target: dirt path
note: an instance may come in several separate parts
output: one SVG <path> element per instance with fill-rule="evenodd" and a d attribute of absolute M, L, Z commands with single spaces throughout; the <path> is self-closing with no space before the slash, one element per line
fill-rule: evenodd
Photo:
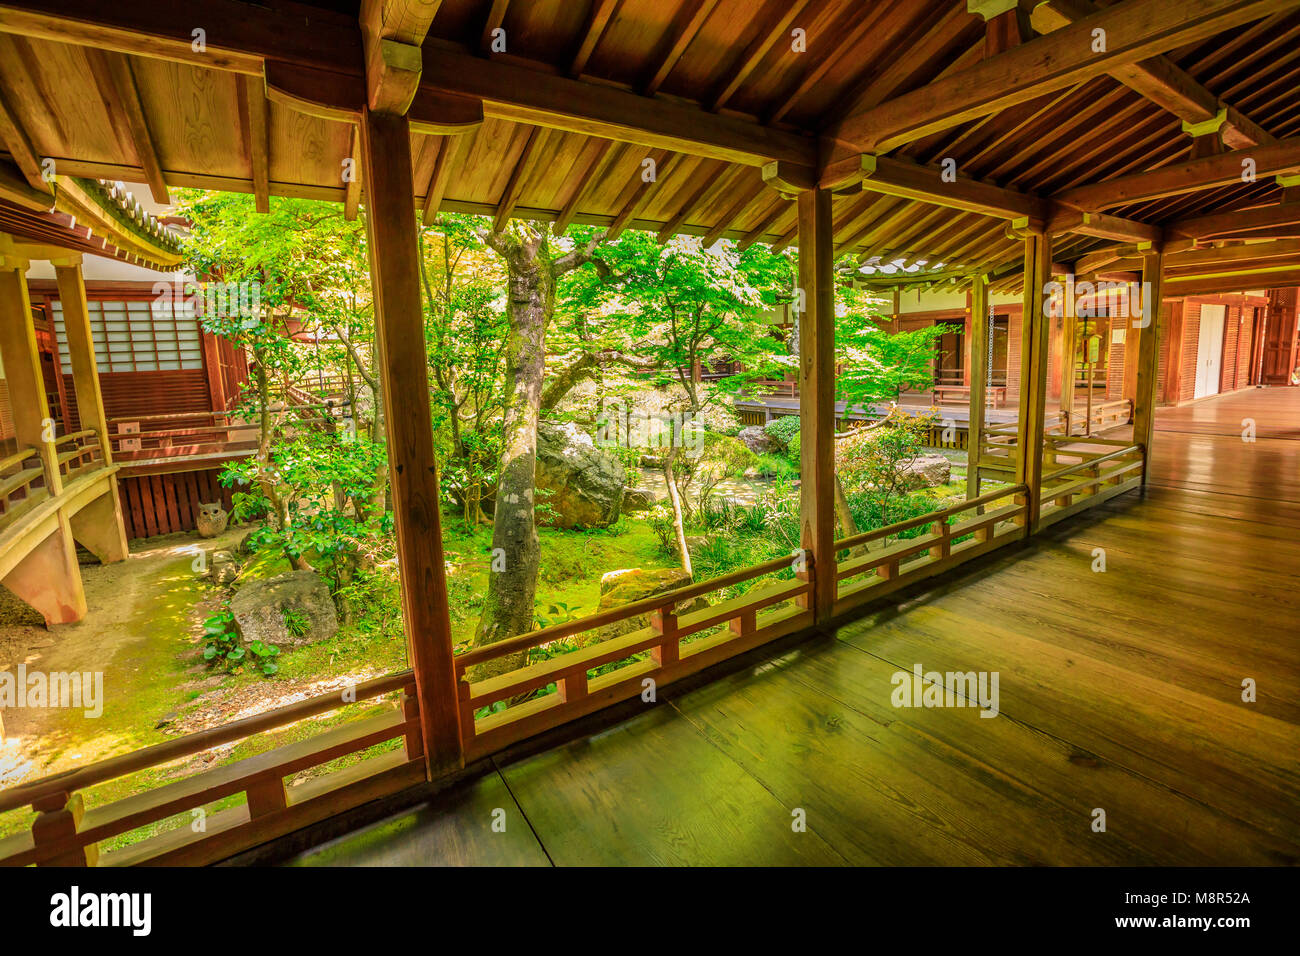
<path fill-rule="evenodd" d="M 126 562 L 110 565 L 86 565 L 81 568 L 89 612 L 83 621 L 46 630 L 37 615 L 6 592 L 0 604 L 0 668 L 15 672 L 24 663 L 28 672 L 103 674 L 103 715 L 89 718 L 83 710 L 48 707 L 5 709 L 4 740 L 0 745 L 0 787 L 83 764 L 157 740 L 156 726 L 177 703 L 177 684 L 197 688 L 209 680 L 193 662 L 196 635 L 217 592 L 200 580 L 192 565 L 199 546 L 209 549 L 233 546 L 244 531 L 235 528 L 208 542 L 192 534 L 175 534 L 132 543 L 135 549 Z"/>

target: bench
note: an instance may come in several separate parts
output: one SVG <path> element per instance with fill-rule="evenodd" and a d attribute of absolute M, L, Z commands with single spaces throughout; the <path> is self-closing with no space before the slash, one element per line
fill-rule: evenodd
<path fill-rule="evenodd" d="M 932 400 L 935 405 L 943 404 L 945 398 L 951 395 L 968 402 L 970 397 L 970 386 L 937 385 L 932 388 Z M 1007 390 L 1005 386 L 986 386 L 986 405 L 996 408 L 1001 408 L 1005 403 Z"/>

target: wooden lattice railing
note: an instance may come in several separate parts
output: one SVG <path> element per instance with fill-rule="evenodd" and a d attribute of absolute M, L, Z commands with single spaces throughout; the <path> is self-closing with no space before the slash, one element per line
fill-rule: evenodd
<path fill-rule="evenodd" d="M 0 813 L 29 806 L 38 813 L 29 829 L 0 840 L 0 865 L 80 865 L 199 864 L 218 860 L 372 799 L 402 790 L 426 779 L 414 678 L 410 670 L 362 683 L 346 691 L 318 696 L 0 792 Z M 86 807 L 83 793 L 97 785 L 186 758 L 284 726 L 398 692 L 404 696 L 375 715 L 353 720 L 288 745 L 184 777 L 103 805 Z M 400 737 L 402 746 L 287 789 L 284 778 Z M 179 814 L 188 814 L 180 825 L 101 854 L 99 844 Z M 206 805 L 242 793 L 246 800 L 222 810 L 189 816 Z"/>
<path fill-rule="evenodd" d="M 17 507 L 33 503 L 37 498 L 46 480 L 40 452 L 36 447 L 26 447 L 0 460 L 0 510 L 0 519 L 11 515 Z"/>
<path fill-rule="evenodd" d="M 946 508 L 836 541 L 837 555 L 848 551 L 850 555 L 837 561 L 834 571 L 837 583 L 836 614 L 843 613 L 927 577 L 934 575 L 1024 536 L 1027 485 L 1014 485 L 956 503 Z"/>
<path fill-rule="evenodd" d="M 1052 464 L 1061 466 L 1044 473 L 1040 495 L 1040 525 L 1049 524 L 1136 487 L 1140 484 L 1145 463 L 1143 447 L 1116 441 L 1072 437 L 1060 439 L 1050 450 Z M 1069 459 L 1064 465 L 1061 459 Z"/>
<path fill-rule="evenodd" d="M 643 693 L 648 686 L 660 687 L 719 661 L 812 625 L 812 611 L 806 606 L 814 572 L 810 556 L 800 555 L 768 562 L 575 620 L 524 634 L 459 655 L 455 658 L 466 759 L 471 759 L 614 703 Z M 473 671 L 488 663 L 570 638 L 586 636 L 600 628 L 638 617 L 648 618 L 648 625 L 614 638 L 580 646 L 496 676 L 475 680 Z M 683 613 L 682 605 L 705 595 L 795 568 L 794 579 L 768 581 L 722 603 Z M 505 702 L 508 706 L 495 712 L 481 713 Z M 528 696 L 553 686 L 550 694 Z M 599 672 L 613 664 L 622 664 L 616 669 Z"/>

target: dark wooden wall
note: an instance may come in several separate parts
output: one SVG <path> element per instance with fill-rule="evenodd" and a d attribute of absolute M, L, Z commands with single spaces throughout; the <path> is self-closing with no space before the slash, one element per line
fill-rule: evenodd
<path fill-rule="evenodd" d="M 176 532 L 194 530 L 198 504 L 219 501 L 228 512 L 231 507 L 231 490 L 218 484 L 219 469 L 124 477 L 119 480 L 124 521 L 128 538 L 140 538 Z"/>

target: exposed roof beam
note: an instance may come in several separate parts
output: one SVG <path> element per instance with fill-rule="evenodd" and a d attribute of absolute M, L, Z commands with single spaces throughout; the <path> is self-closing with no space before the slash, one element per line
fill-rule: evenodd
<path fill-rule="evenodd" d="M 828 167 L 822 178 L 823 187 L 842 186 L 857 179 L 865 190 L 1005 219 L 1030 218 L 1045 219 L 1048 213 L 1047 204 L 1039 197 L 958 175 L 951 181 L 945 181 L 942 169 L 882 156 L 863 155 L 836 166 Z"/>
<path fill-rule="evenodd" d="M 1210 275 L 1176 276 L 1163 279 L 1162 287 L 1165 297 L 1177 296 L 1219 294 L 1232 292 L 1293 286 L 1300 285 L 1300 268 L 1277 266 L 1215 273 Z"/>
<path fill-rule="evenodd" d="M 1295 225 L 1300 226 L 1300 202 L 1291 202 L 1189 218 L 1177 221 L 1166 226 L 1166 233 L 1171 236 L 1195 239 L 1206 239 L 1231 235 L 1244 235 L 1255 229 Z"/>
<path fill-rule="evenodd" d="M 868 110 L 847 117 L 827 131 L 829 136 L 852 151 L 879 153 L 1053 91 L 1083 82 L 1100 72 L 1149 58 L 1166 50 L 1205 39 L 1240 24 L 1294 6 L 1292 0 L 1125 0 L 1050 34 L 1042 36 Z M 1093 51 L 1095 30 L 1105 30 L 1105 52 Z"/>
<path fill-rule="evenodd" d="M 779 40 L 786 36 L 792 22 L 808 4 L 809 0 L 779 0 L 774 6 L 780 8 L 780 14 L 772 25 L 761 31 L 744 51 L 731 75 L 719 85 L 710 99 L 710 108 L 715 111 L 722 108 L 757 67 Z"/>
<path fill-rule="evenodd" d="M 721 238 L 723 234 L 731 229 L 734 223 L 746 213 L 756 202 L 765 199 L 766 185 L 760 177 L 755 177 L 755 182 L 738 194 L 736 200 L 722 215 L 715 226 L 704 236 L 703 245 L 707 247 L 711 246 Z M 745 176 L 753 176 L 751 172 Z"/>
<path fill-rule="evenodd" d="M 9 151 L 20 172 L 30 188 L 40 193 L 52 194 L 50 185 L 43 176 L 42 161 L 31 141 L 20 119 L 13 109 L 4 91 L 0 89 L 0 140 Z"/>
<path fill-rule="evenodd" d="M 1254 166 L 1252 173 L 1257 178 L 1300 171 L 1300 138 L 1292 138 L 1273 145 L 1215 155 L 1181 162 L 1157 169 L 1069 189 L 1054 197 L 1057 201 L 1084 211 L 1091 211 L 1244 182 L 1245 160 L 1253 160 Z"/>
<path fill-rule="evenodd" d="M 237 87 L 239 113 L 245 141 L 249 151 L 251 167 L 251 179 L 257 212 L 264 213 L 269 212 L 269 113 L 262 79 L 250 76 L 240 77 Z"/>
<path fill-rule="evenodd" d="M 713 114 L 692 106 L 542 72 L 502 61 L 489 61 L 437 46 L 431 40 L 424 48 L 423 86 L 481 99 L 487 116 L 533 124 L 755 166 L 776 158 L 811 165 L 816 162 L 817 144 L 808 137 L 767 127 L 737 117 Z"/>
<path fill-rule="evenodd" d="M 471 138 L 470 134 L 444 135 L 426 190 L 422 214 L 423 225 L 432 225 L 440 209 L 451 174 Z"/>
<path fill-rule="evenodd" d="M 1065 208 L 1056 208 L 1047 224 L 1046 233 L 1055 236 L 1071 233 L 1123 241 L 1159 243 L 1163 240 L 1163 230 L 1157 226 L 1105 214 L 1084 212 Z"/>
<path fill-rule="evenodd" d="M 680 208 L 658 233 L 657 238 L 661 243 L 667 242 L 696 210 L 704 198 L 731 167 L 723 163 L 715 163 L 711 170 L 687 197 Z"/>
<path fill-rule="evenodd" d="M 493 32 L 502 27 L 510 0 L 493 0 L 485 21 L 483 30 L 480 39 L 480 47 L 485 53 L 489 51 L 493 40 Z"/>
<path fill-rule="evenodd" d="M 1171 60 L 1162 55 L 1113 68 L 1110 73 L 1118 81 L 1183 120 L 1185 124 L 1198 124 L 1214 118 L 1223 110 L 1225 121 L 1220 131 L 1224 144 L 1235 149 L 1274 142 L 1274 137 L 1236 110 L 1220 103 L 1217 97 Z M 1090 0 L 1047 0 L 1033 9 L 1032 20 L 1035 28 L 1044 33 L 1056 30 L 1094 14 L 1102 9 Z"/>
<path fill-rule="evenodd" d="M 587 26 L 569 67 L 568 72 L 571 77 L 579 77 L 585 69 L 610 20 L 623 0 L 594 0 Z"/>
<path fill-rule="evenodd" d="M 653 196 L 656 189 L 663 181 L 682 161 L 682 156 L 663 150 L 658 150 L 646 158 L 653 160 L 654 178 L 649 180 L 644 179 L 644 166 L 639 167 L 637 176 L 619 197 L 619 210 L 606 233 L 606 239 L 612 241 L 618 238 L 633 220 L 638 217 Z"/>
<path fill-rule="evenodd" d="M 128 57 L 115 51 L 86 50 L 88 59 L 99 81 L 102 92 L 112 98 L 113 119 L 124 120 L 130 141 L 155 201 L 165 205 L 170 204 L 170 197 L 149 124 L 143 110 L 136 81 Z"/>
<path fill-rule="evenodd" d="M 642 92 L 647 95 L 652 95 L 660 88 L 717 4 L 718 0 L 693 0 L 690 4 L 683 8 L 676 20 L 672 39 L 667 49 L 658 60 L 659 65 L 643 86 Z"/>
<path fill-rule="evenodd" d="M 498 232 L 502 230 L 512 215 L 520 197 L 525 179 L 531 168 L 533 158 L 549 133 L 541 127 L 531 127 L 522 150 L 516 162 L 496 208 L 493 224 L 493 229 Z"/>
<path fill-rule="evenodd" d="M 597 144 L 596 151 L 584 174 L 580 176 L 572 193 L 561 209 L 552 227 L 554 234 L 559 235 L 564 233 L 575 217 L 579 204 L 595 182 L 606 174 L 616 163 L 621 153 L 621 146 L 609 140 L 600 140 Z"/>
<path fill-rule="evenodd" d="M 369 107 L 374 112 L 405 114 L 419 86 L 421 67 L 421 47 L 442 0 L 361 0 L 359 19 L 364 42 Z"/>
<path fill-rule="evenodd" d="M 25 176 L 15 164 L 0 159 L 0 198 L 34 211 L 47 211 L 54 206 L 54 198 L 51 193 L 36 189 L 29 184 Z"/>

